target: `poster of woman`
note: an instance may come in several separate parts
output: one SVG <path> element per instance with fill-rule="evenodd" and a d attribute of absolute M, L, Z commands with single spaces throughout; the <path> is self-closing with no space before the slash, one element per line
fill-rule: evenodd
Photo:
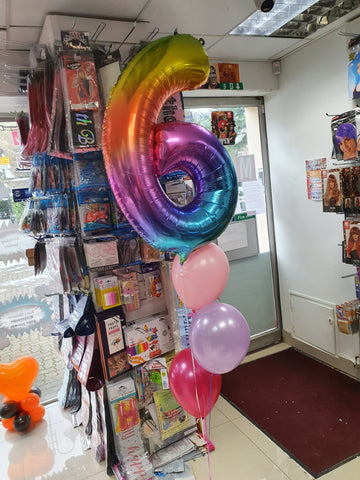
<path fill-rule="evenodd" d="M 359 158 L 359 119 L 360 109 L 355 109 L 333 117 L 331 121 L 331 125 L 333 144 L 333 151 L 332 158 L 336 158 L 338 160 L 351 160 Z"/>
<path fill-rule="evenodd" d="M 348 87 L 349 95 L 350 99 L 360 99 L 360 50 L 349 53 L 348 76 Z"/>
<path fill-rule="evenodd" d="M 359 265 L 360 259 L 360 224 L 355 221 L 343 220 L 344 245 L 344 259 L 345 263 L 351 263 Z"/>
<path fill-rule="evenodd" d="M 343 212 L 342 201 L 341 188 L 340 169 L 333 169 L 331 170 L 322 170 L 323 198 L 323 212 Z"/>

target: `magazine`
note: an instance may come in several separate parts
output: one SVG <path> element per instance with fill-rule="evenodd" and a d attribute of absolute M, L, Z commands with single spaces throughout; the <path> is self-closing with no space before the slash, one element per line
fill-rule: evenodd
<path fill-rule="evenodd" d="M 125 346 L 123 331 L 123 327 L 125 324 L 125 316 L 122 307 L 120 306 L 96 314 L 96 322 L 99 346 L 104 374 L 106 380 L 110 380 L 130 369 Z"/>
<path fill-rule="evenodd" d="M 166 389 L 167 390 L 159 390 L 153 393 L 161 436 L 162 441 L 179 432 L 185 430 L 193 425 L 192 417 L 181 407 L 175 399 L 170 390 Z"/>

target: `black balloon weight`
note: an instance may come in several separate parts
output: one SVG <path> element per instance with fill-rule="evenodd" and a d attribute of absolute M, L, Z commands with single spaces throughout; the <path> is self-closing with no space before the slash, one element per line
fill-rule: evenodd
<path fill-rule="evenodd" d="M 4 419 L 9 419 L 13 417 L 19 413 L 20 411 L 20 405 L 18 402 L 12 401 L 8 401 L 3 404 L 0 408 L 0 417 Z"/>
<path fill-rule="evenodd" d="M 15 416 L 13 424 L 16 431 L 21 432 L 22 432 L 26 431 L 29 427 L 31 423 L 31 419 L 30 415 L 26 412 L 22 411 Z"/>
<path fill-rule="evenodd" d="M 41 395 L 41 391 L 40 388 L 39 388 L 35 386 L 33 386 L 30 391 L 30 393 L 34 393 L 38 395 L 40 399 Z"/>

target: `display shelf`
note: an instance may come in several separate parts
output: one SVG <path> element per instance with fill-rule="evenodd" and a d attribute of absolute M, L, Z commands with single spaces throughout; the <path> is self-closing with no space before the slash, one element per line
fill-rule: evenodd
<path fill-rule="evenodd" d="M 56 159 L 57 173 L 62 172 L 75 198 L 68 210 L 51 212 L 58 215 L 67 213 L 76 243 L 78 260 L 83 270 L 87 295 L 73 288 L 74 265 L 65 250 L 57 260 L 63 286 L 62 299 L 68 302 L 69 312 L 67 319 L 59 312 L 59 322 L 73 338 L 64 340 L 67 350 L 62 353 L 67 369 L 61 393 L 61 404 L 66 406 L 68 398 L 80 384 L 82 404 L 79 417 L 90 437 L 90 447 L 94 452 L 97 461 L 103 461 L 106 447 L 105 430 L 113 432 L 108 444 L 113 457 L 117 455 L 124 471 L 133 472 L 140 464 L 146 478 L 152 478 L 153 468 L 148 455 L 183 440 L 197 429 L 196 422 L 176 401 L 170 389 L 170 382 L 167 373 L 177 349 L 181 349 L 179 327 L 170 272 L 171 268 L 164 255 L 141 238 L 129 223 L 124 223 L 124 216 L 113 197 L 102 162 L 101 142 L 96 133 L 102 130 L 102 105 L 99 89 L 90 89 L 95 79 L 96 62 L 91 52 L 76 51 L 76 55 L 58 49 L 62 30 L 69 30 L 65 36 L 73 38 L 74 28 L 90 32 L 91 42 L 106 42 L 106 35 L 95 31 L 101 20 L 64 17 L 56 15 L 46 17 L 41 40 L 53 54 L 59 53 L 58 78 L 54 83 L 49 146 L 49 155 Z M 131 26 L 125 21 L 119 30 L 119 22 L 105 22 L 118 36 L 124 33 L 133 46 L 149 34 L 147 25 Z M 54 138 L 63 134 L 71 139 L 61 151 Z M 45 164 L 39 164 L 34 174 L 41 172 Z M 163 366 L 160 374 L 154 366 L 157 362 Z M 126 42 L 120 40 L 120 48 L 124 48 Z M 146 402 L 140 396 L 147 391 Z M 87 63 L 87 78 L 83 75 Z M 151 425 L 155 426 L 154 430 L 145 429 Z M 81 400 L 77 391 L 77 404 Z M 71 161 L 71 170 L 68 163 L 68 156 Z M 46 174 L 54 173 L 49 169 Z"/>

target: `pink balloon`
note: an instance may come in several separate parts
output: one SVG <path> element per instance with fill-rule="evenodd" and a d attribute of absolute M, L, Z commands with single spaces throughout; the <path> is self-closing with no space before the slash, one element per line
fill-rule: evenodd
<path fill-rule="evenodd" d="M 169 373 L 169 382 L 171 391 L 177 401 L 182 408 L 191 415 L 197 418 L 205 418 L 213 408 L 219 396 L 221 388 L 221 376 L 212 374 L 203 369 L 196 361 L 193 357 L 189 347 L 177 353 L 170 366 Z"/>
<path fill-rule="evenodd" d="M 213 243 L 210 243 L 192 252 L 183 264 L 180 263 L 180 257 L 177 255 L 174 260 L 172 268 L 172 279 L 174 287 L 179 297 L 189 309 L 197 310 L 206 305 L 215 301 L 225 289 L 229 276 L 229 263 L 227 257 L 220 247 Z"/>
<path fill-rule="evenodd" d="M 215 302 L 202 308 L 194 315 L 189 332 L 189 341 L 192 352 L 196 360 L 203 368 L 212 373 L 221 374 L 228 372 L 232 370 L 239 365 L 244 358 L 248 350 L 250 342 L 250 333 L 248 325 L 243 315 L 234 307 L 225 303 Z"/>

